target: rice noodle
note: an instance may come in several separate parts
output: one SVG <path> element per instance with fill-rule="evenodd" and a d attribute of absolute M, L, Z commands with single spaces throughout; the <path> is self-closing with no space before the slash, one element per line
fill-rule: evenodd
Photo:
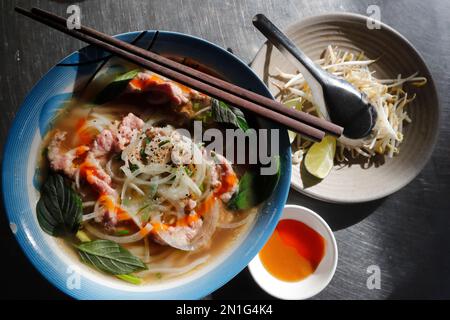
<path fill-rule="evenodd" d="M 144 249 L 143 262 L 145 263 L 149 263 L 150 261 L 150 253 L 149 242 L 148 237 L 145 237 L 144 240 Z"/>
<path fill-rule="evenodd" d="M 217 227 L 223 229 L 230 229 L 237 228 L 246 224 L 252 219 L 254 215 L 252 214 L 248 214 L 245 218 L 240 220 L 241 221 L 230 223 L 218 223 Z"/>
<path fill-rule="evenodd" d="M 148 259 L 149 262 L 147 263 L 150 263 L 154 264 L 154 263 L 162 260 L 167 258 L 175 253 L 177 253 L 171 250 L 165 250 L 160 253 L 156 255 L 150 255 Z"/>
<path fill-rule="evenodd" d="M 150 266 L 149 265 L 148 270 L 142 271 L 137 274 L 140 276 L 145 276 L 151 274 L 158 273 L 171 274 L 175 275 L 176 274 L 183 274 L 188 272 L 205 263 L 210 257 L 211 256 L 207 255 L 196 260 L 185 266 L 177 268 L 178 267 L 160 266 Z"/>

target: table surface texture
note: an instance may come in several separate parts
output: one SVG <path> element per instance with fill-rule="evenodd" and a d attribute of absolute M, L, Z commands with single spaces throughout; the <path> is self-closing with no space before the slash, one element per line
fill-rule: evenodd
<path fill-rule="evenodd" d="M 318 212 L 330 225 L 335 232 L 339 253 L 339 260 L 336 274 L 327 288 L 313 299 L 435 299 L 450 298 L 450 220 L 450 0 L 314 0 L 153 0 L 138 0 L 34 1 L 0 1 L 0 113 L 0 149 L 3 150 L 9 128 L 23 100 L 32 87 L 56 62 L 84 45 L 80 42 L 16 14 L 12 9 L 17 5 L 25 7 L 37 6 L 64 15 L 69 4 L 80 4 L 83 23 L 110 34 L 116 34 L 134 30 L 155 29 L 175 31 L 194 35 L 211 41 L 225 48 L 231 48 L 238 57 L 249 64 L 265 40 L 252 25 L 251 20 L 256 13 L 264 13 L 281 27 L 285 27 L 305 17 L 330 12 L 351 12 L 367 14 L 368 5 L 378 5 L 381 10 L 381 21 L 395 28 L 413 43 L 423 56 L 433 75 L 439 94 L 442 117 L 439 140 L 432 158 L 419 176 L 401 191 L 379 201 L 354 205 L 331 205 L 311 199 L 291 190 L 288 203 L 306 206 Z M 1 298 L 68 299 L 41 276 L 26 259 L 10 231 L 3 206 L 0 208 L 0 234 L 2 287 Z M 210 296 L 214 299 L 271 299 L 253 281 L 246 268 L 231 281 Z M 367 284 L 368 275 L 367 267 L 377 265 L 381 271 L 381 285 L 379 289 L 368 289 Z"/>

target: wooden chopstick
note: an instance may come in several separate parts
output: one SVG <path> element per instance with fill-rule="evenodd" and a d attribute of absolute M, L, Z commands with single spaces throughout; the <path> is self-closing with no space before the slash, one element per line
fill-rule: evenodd
<path fill-rule="evenodd" d="M 72 30 L 67 29 L 64 22 L 64 25 L 59 22 L 40 15 L 36 14 L 37 8 L 33 13 L 20 8 L 16 8 L 16 11 L 42 23 L 68 34 L 88 43 L 98 46 L 120 57 L 133 62 L 143 67 L 175 81 L 179 82 L 211 96 L 264 117 L 280 123 L 308 138 L 315 141 L 319 141 L 324 137 L 324 132 L 286 116 L 265 108 L 259 105 L 213 86 L 209 85 L 189 76 L 156 63 L 106 42 L 83 33 L 76 29 Z"/>
<path fill-rule="evenodd" d="M 217 78 L 167 58 L 160 55 L 125 42 L 91 28 L 82 25 L 79 31 L 82 33 L 101 40 L 105 42 L 149 60 L 194 78 L 198 80 L 225 91 L 273 110 L 300 121 L 313 127 L 335 136 L 339 136 L 343 133 L 343 128 L 332 123 L 321 119 L 304 112 L 300 112 L 291 108 L 287 108 L 282 104 L 276 101 Z M 44 10 L 37 8 L 32 8 L 31 12 L 55 21 L 61 24 L 66 25 L 66 19 Z"/>

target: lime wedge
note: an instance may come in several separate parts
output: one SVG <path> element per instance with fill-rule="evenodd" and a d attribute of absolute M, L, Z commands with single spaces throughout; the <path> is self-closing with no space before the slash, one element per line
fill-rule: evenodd
<path fill-rule="evenodd" d="M 335 153 L 336 149 L 336 138 L 329 136 L 325 136 L 321 142 L 315 143 L 311 146 L 306 155 L 305 160 L 305 167 L 310 174 L 320 179 L 324 179 L 328 175 L 330 171 L 333 166 Z"/>
<path fill-rule="evenodd" d="M 291 99 L 293 100 L 286 101 L 284 104 L 286 107 L 295 109 L 300 111 L 302 110 L 302 106 L 298 100 L 299 99 Z M 289 139 L 291 144 L 293 143 L 298 133 L 291 131 L 288 130 Z"/>
<path fill-rule="evenodd" d="M 292 144 L 297 136 L 297 133 L 292 131 L 288 130 L 288 133 L 290 144 Z"/>
<path fill-rule="evenodd" d="M 302 103 L 300 103 L 299 99 L 297 99 L 295 98 L 284 102 L 284 104 L 286 107 L 295 109 L 299 111 L 303 110 L 302 109 Z"/>

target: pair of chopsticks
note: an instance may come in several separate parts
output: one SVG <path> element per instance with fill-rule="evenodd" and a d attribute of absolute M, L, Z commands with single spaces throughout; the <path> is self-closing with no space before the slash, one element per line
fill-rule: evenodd
<path fill-rule="evenodd" d="M 189 67 L 152 52 L 115 38 L 83 25 L 80 29 L 68 29 L 64 18 L 37 8 L 32 8 L 30 12 L 22 8 L 16 7 L 17 12 L 76 38 L 85 42 L 99 47 L 117 56 L 165 77 L 232 105 L 281 124 L 307 138 L 314 141 L 321 141 L 326 133 L 339 137 L 343 133 L 343 128 L 330 122 L 300 111 L 289 108 L 276 101 Z"/>

